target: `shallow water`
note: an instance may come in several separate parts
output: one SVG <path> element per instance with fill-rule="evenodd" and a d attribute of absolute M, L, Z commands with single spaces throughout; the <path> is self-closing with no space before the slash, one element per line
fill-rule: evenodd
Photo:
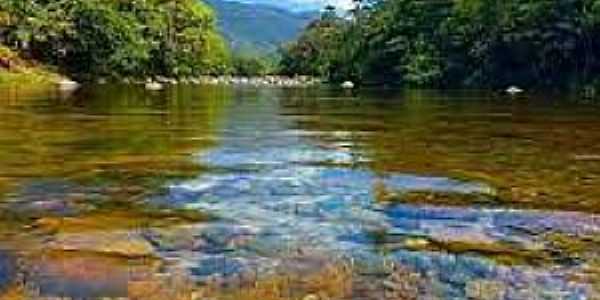
<path fill-rule="evenodd" d="M 3 228 L 0 237 L 0 288 L 23 280 L 41 296 L 62 296 L 74 298 L 115 297 L 127 292 L 127 282 L 143 280 L 148 274 L 181 272 L 194 283 L 252 272 L 268 275 L 290 256 L 309 253 L 333 260 L 349 260 L 362 273 L 385 273 L 390 262 L 404 266 L 426 278 L 436 297 L 444 299 L 474 298 L 469 286 L 476 282 L 491 282 L 503 290 L 495 299 L 590 299 L 598 296 L 600 280 L 599 244 L 600 212 L 600 106 L 557 96 L 517 99 L 476 92 L 366 91 L 356 94 L 332 90 L 265 89 L 213 87 L 180 87 L 161 92 L 148 92 L 131 86 L 90 86 L 67 96 L 46 88 L 6 87 L 0 91 L 0 186 Z M 157 214 L 143 215 L 144 223 L 131 224 L 131 217 L 121 215 L 147 207 L 208 214 L 212 219 L 168 226 Z M 113 253 L 122 236 L 151 245 L 153 258 L 166 264 L 144 263 L 133 256 L 123 260 L 95 254 Z M 46 248 L 69 248 L 69 255 L 47 254 Z M 410 193 L 426 193 L 421 197 L 407 201 Z M 50 218 L 63 220 L 49 230 Z M 458 196 L 460 201 L 444 201 L 447 195 Z M 91 272 L 77 272 L 83 266 Z"/>

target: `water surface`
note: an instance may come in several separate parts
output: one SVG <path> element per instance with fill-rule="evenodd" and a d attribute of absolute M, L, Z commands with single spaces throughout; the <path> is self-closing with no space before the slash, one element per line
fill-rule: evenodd
<path fill-rule="evenodd" d="M 88 297 L 119 297 L 131 291 L 131 282 L 143 281 L 153 274 L 181 274 L 195 284 L 220 278 L 224 280 L 249 272 L 268 274 L 285 265 L 286 258 L 309 254 L 325 259 L 350 261 L 360 273 L 385 273 L 390 263 L 404 266 L 428 283 L 427 296 L 448 299 L 473 298 L 473 286 L 494 286 L 496 299 L 591 299 L 597 296 L 600 280 L 598 202 L 600 198 L 600 106 L 558 96 L 511 98 L 477 92 L 389 91 L 365 91 L 354 93 L 323 89 L 267 89 L 219 87 L 179 87 L 160 92 L 148 92 L 136 87 L 116 86 L 92 86 L 68 95 L 47 88 L 5 87 L 0 92 L 0 195 L 2 202 L 0 245 L 0 288 L 11 291 L 16 282 L 23 282 L 41 296 Z"/>

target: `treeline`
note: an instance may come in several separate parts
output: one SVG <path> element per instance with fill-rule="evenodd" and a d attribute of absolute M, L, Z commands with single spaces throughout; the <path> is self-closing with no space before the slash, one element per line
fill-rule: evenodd
<path fill-rule="evenodd" d="M 65 73 L 78 77 L 138 77 L 158 75 L 174 77 L 192 76 L 225 72 L 229 66 L 230 57 L 226 44 L 217 31 L 213 11 L 199 0 L 38 0 L 34 1 L 14 0 L 1 0 L 0 5 L 0 42 L 25 56 L 59 68 Z"/>
<path fill-rule="evenodd" d="M 339 16 L 331 6 L 323 14 L 320 19 L 312 23 L 297 41 L 283 47 L 281 66 L 284 73 L 324 76 L 333 81 L 351 80 L 364 83 L 383 83 L 427 87 L 505 87 L 510 85 L 545 88 L 575 88 L 600 84 L 600 0 L 439 0 L 435 1 L 413 0 L 376 0 L 357 2 L 350 16 Z"/>

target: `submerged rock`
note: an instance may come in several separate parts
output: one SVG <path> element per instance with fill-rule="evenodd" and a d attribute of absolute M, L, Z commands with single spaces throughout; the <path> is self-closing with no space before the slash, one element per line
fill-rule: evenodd
<path fill-rule="evenodd" d="M 17 266 L 13 256 L 3 251 L 0 251 L 0 291 L 5 290 L 15 279 Z"/>
<path fill-rule="evenodd" d="M 128 299 L 131 284 L 137 282 L 162 282 L 161 278 L 157 276 L 162 265 L 158 260 L 138 259 L 101 255 L 94 253 L 77 253 L 54 251 L 46 251 L 28 256 L 22 259 L 25 284 L 22 297 L 18 299 Z M 131 299 L 149 299 L 144 297 Z"/>
<path fill-rule="evenodd" d="M 131 232 L 104 232 L 92 231 L 94 232 L 58 234 L 47 246 L 48 249 L 60 251 L 73 252 L 93 253 L 111 256 L 117 256 L 130 258 L 145 257 L 152 257 L 156 256 L 153 246 L 139 234 Z"/>
<path fill-rule="evenodd" d="M 465 290 L 466 295 L 468 299 L 489 300 L 498 300 L 505 299 L 506 289 L 507 291 L 506 285 L 503 283 L 498 281 L 484 280 L 476 280 L 467 283 Z"/>
<path fill-rule="evenodd" d="M 421 204 L 437 205 L 440 206 L 451 206 L 492 205 L 503 202 L 496 194 L 495 190 L 491 189 L 487 190 L 482 189 L 481 191 L 473 192 L 465 192 L 422 190 L 408 191 L 397 193 L 384 190 L 377 190 L 376 198 L 378 202 L 387 203 Z"/>

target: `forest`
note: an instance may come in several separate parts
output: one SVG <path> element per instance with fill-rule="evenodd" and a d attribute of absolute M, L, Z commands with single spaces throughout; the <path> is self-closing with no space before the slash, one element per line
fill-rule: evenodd
<path fill-rule="evenodd" d="M 204 75 L 236 74 L 250 76 L 278 73 L 285 75 L 313 75 L 334 83 L 348 80 L 361 84 L 438 88 L 503 88 L 514 86 L 544 90 L 596 90 L 600 82 L 600 0 L 506 0 L 450 0 L 428 1 L 398 0 L 355 0 L 355 9 L 345 13 L 331 6 L 326 7 L 319 18 L 308 25 L 297 39 L 281 46 L 277 54 L 233 54 L 217 27 L 217 16 L 207 4 L 194 0 L 151 0 L 129 1 L 103 0 L 42 0 L 38 1 L 4 0 L 0 2 L 0 43 L 24 57 L 54 68 L 59 72 L 78 79 L 109 78 L 145 78 L 159 75 L 176 78 Z"/>
<path fill-rule="evenodd" d="M 160 75 L 178 77 L 207 74 L 224 73 L 229 64 L 229 55 L 227 47 L 216 28 L 215 17 L 211 8 L 197 0 L 151 0 L 129 1 L 99 0 L 42 0 L 38 1 L 4 0 L 0 2 L 0 42 L 23 56 L 57 68 L 62 72 L 78 78 L 113 77 L 119 78 L 128 76 L 137 77 Z"/>
<path fill-rule="evenodd" d="M 308 26 L 298 40 L 282 48 L 281 71 L 288 74 L 308 74 L 326 77 L 335 82 L 350 80 L 366 84 L 384 84 L 417 87 L 440 88 L 502 88 L 513 85 L 529 88 L 571 90 L 597 87 L 600 79 L 600 0 L 448 0 L 430 1 L 398 0 L 356 1 L 356 7 L 348 16 L 337 14 L 334 7 L 328 7 L 319 19 Z"/>

